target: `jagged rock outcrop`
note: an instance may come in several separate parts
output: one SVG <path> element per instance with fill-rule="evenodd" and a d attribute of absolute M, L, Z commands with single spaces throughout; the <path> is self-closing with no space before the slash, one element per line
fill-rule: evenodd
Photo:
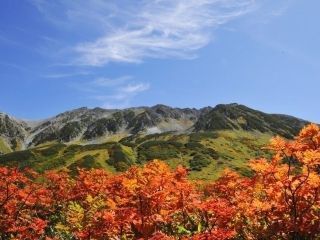
<path fill-rule="evenodd" d="M 290 138 L 297 134 L 302 127 L 308 123 L 308 122 L 297 118 L 285 115 L 277 114 L 267 114 L 247 107 L 243 105 L 235 104 L 221 104 L 211 109 L 208 109 L 201 114 L 198 120 L 194 126 L 195 131 L 210 131 L 228 129 L 254 131 L 265 132 L 269 132 Z"/>
<path fill-rule="evenodd" d="M 24 140 L 27 134 L 28 128 L 27 124 L 22 121 L 19 121 L 3 113 L 0 113 L 0 134 L 1 140 L 5 142 L 6 145 L 13 150 L 15 150 Z"/>
<path fill-rule="evenodd" d="M 130 108 L 122 110 L 96 108 L 92 109 L 86 108 L 81 108 L 65 112 L 46 120 L 31 123 L 17 120 L 5 114 L 0 114 L 0 136 L 11 145 L 19 145 L 16 143 L 21 142 L 21 146 L 29 147 L 34 146 L 51 141 L 66 142 L 81 141 L 85 142 L 119 134 L 126 136 L 140 133 L 145 134 L 158 133 L 170 131 L 175 131 L 179 133 L 192 132 L 224 130 L 224 129 L 267 132 L 284 136 L 289 138 L 295 135 L 307 122 L 303 120 L 286 115 L 276 114 L 269 114 L 249 108 L 243 105 L 235 104 L 221 104 L 214 107 L 206 107 L 201 109 L 189 108 L 174 108 L 164 105 L 159 104 L 152 107 L 146 107 Z"/>

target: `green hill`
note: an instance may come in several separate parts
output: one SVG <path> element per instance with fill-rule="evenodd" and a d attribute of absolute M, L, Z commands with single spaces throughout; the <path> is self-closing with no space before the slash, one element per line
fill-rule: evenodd
<path fill-rule="evenodd" d="M 280 135 L 287 138 L 293 138 L 307 122 L 297 118 L 281 114 L 270 114 L 249 108 L 243 105 L 233 103 L 231 104 L 220 104 L 214 107 L 207 107 L 199 109 L 191 108 L 174 108 L 159 104 L 152 107 L 146 107 L 130 108 L 121 110 L 117 109 L 87 108 L 81 108 L 59 114 L 54 117 L 40 121 L 28 121 L 18 120 L 5 114 L 0 114 L 0 165 L 16 166 L 20 168 L 29 167 L 41 172 L 46 170 L 66 168 L 75 173 L 77 167 L 88 168 L 104 168 L 111 172 L 123 171 L 134 165 L 140 165 L 154 159 L 160 159 L 167 162 L 170 166 L 175 167 L 180 164 L 186 166 L 190 171 L 190 179 L 216 179 L 224 168 L 231 168 L 245 175 L 250 175 L 247 166 L 248 160 L 266 154 L 262 149 L 273 135 Z"/>
<path fill-rule="evenodd" d="M 190 178 L 207 180 L 217 178 L 223 169 L 228 168 L 234 169 L 242 174 L 246 175 L 250 174 L 246 164 L 249 159 L 266 154 L 261 148 L 267 143 L 271 136 L 270 134 L 262 133 L 255 131 L 250 132 L 241 130 L 222 130 L 222 131 L 182 134 L 167 133 L 147 135 L 139 135 L 127 137 L 122 139 L 118 142 L 110 142 L 99 144 L 77 145 L 73 144 L 69 145 L 60 143 L 54 143 L 46 144 L 22 151 L 19 151 L 6 154 L 0 156 L 0 165 L 15 166 L 22 168 L 29 167 L 41 172 L 54 169 L 62 169 L 66 168 L 74 172 L 78 167 L 85 168 L 104 168 L 111 172 L 125 171 L 129 166 L 143 164 L 154 159 L 160 159 L 167 162 L 170 166 L 175 167 L 180 164 L 190 168 Z"/>

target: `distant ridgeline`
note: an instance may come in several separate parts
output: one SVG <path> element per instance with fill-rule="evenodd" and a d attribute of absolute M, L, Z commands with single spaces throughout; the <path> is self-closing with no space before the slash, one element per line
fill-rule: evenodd
<path fill-rule="evenodd" d="M 86 108 L 81 108 L 63 113 L 49 119 L 38 121 L 22 121 L 2 113 L 0 117 L 0 165 L 31 167 L 39 171 L 50 169 L 68 168 L 74 171 L 77 167 L 92 168 L 105 168 L 111 171 L 122 171 L 134 164 L 141 164 L 153 159 L 165 160 L 172 167 L 182 164 L 188 167 L 191 171 L 190 178 L 215 179 L 226 166 L 245 174 L 249 174 L 246 164 L 248 159 L 265 154 L 261 148 L 267 143 L 271 136 L 278 135 L 288 138 L 295 136 L 308 122 L 294 117 L 278 114 L 268 114 L 237 104 L 221 104 L 214 107 L 208 107 L 200 109 L 188 108 L 174 108 L 163 105 L 158 105 L 151 107 L 139 107 L 120 110 L 114 109 L 110 110 L 99 108 L 90 109 Z"/>

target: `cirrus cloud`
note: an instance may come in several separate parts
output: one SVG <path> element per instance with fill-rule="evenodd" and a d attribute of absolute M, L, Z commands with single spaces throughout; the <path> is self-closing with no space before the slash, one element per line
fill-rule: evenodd
<path fill-rule="evenodd" d="M 116 77 L 117 78 L 102 77 L 92 80 L 81 83 L 75 82 L 69 86 L 78 91 L 85 93 L 85 97 L 92 99 L 98 102 L 101 107 L 108 108 L 125 108 L 131 106 L 131 102 L 137 95 L 146 91 L 150 89 L 150 84 L 146 82 L 140 82 L 134 81 L 134 77 L 127 75 Z"/>
<path fill-rule="evenodd" d="M 196 55 L 196 50 L 203 48 L 213 39 L 212 32 L 216 27 L 251 11 L 255 5 L 253 0 L 154 0 L 150 0 L 141 6 L 133 12 L 127 13 L 128 21 L 124 26 L 115 26 L 112 30 L 95 40 L 83 43 L 79 43 L 74 49 L 79 55 L 78 63 L 86 65 L 101 66 L 111 62 L 118 62 L 137 63 L 141 62 L 146 58 L 194 58 Z"/>
<path fill-rule="evenodd" d="M 162 58 L 172 58 L 191 59 L 196 57 L 196 51 L 208 45 L 213 40 L 213 32 L 217 27 L 252 11 L 257 6 L 255 0 L 143 0 L 137 0 L 133 2 L 121 0 L 104 1 L 100 0 L 82 0 L 78 1 L 62 0 L 51 2 L 43 0 L 30 0 L 36 5 L 38 10 L 49 20 L 62 28 L 72 31 L 82 30 L 86 37 L 70 46 L 74 64 L 93 66 L 103 66 L 111 62 L 139 63 L 149 58 L 157 59 Z"/>

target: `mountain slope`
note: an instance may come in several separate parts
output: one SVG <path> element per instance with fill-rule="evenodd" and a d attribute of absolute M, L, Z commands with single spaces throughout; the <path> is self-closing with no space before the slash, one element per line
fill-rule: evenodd
<path fill-rule="evenodd" d="M 0 153 L 4 153 L 16 150 L 21 148 L 22 144 L 28 133 L 29 128 L 27 124 L 25 122 L 17 120 L 3 113 L 0 113 Z"/>
<path fill-rule="evenodd" d="M 263 133 L 267 133 L 267 132 L 280 135 L 289 138 L 295 136 L 302 127 L 308 123 L 306 121 L 296 118 L 290 116 L 278 114 L 267 114 L 247 107 L 243 105 L 233 104 L 227 105 L 218 105 L 214 108 L 206 111 L 200 116 L 194 127 L 196 131 L 209 131 L 229 129 L 232 130 L 258 131 Z"/>
<path fill-rule="evenodd" d="M 247 166 L 247 161 L 257 156 L 269 155 L 262 149 L 271 137 L 278 134 L 285 137 L 290 138 L 309 122 L 289 116 L 277 114 L 268 114 L 237 104 L 227 104 L 199 109 L 184 108 L 186 109 L 174 108 L 163 105 L 158 105 L 151 107 L 130 108 L 123 110 L 109 110 L 98 108 L 92 109 L 82 108 L 60 114 L 52 118 L 37 122 L 25 122 L 17 120 L 4 114 L 0 114 L 0 151 L 5 154 L 0 155 L 0 165 L 4 165 L 33 168 L 38 171 L 67 168 L 74 172 L 78 167 L 91 168 L 104 168 L 112 172 L 125 170 L 132 165 L 143 164 L 152 159 L 161 159 L 173 167 L 181 164 L 189 168 L 191 178 L 208 180 L 217 178 L 223 169 L 231 168 L 245 175 L 250 175 Z"/>
<path fill-rule="evenodd" d="M 109 142 L 98 144 L 77 145 L 73 144 L 69 145 L 61 143 L 49 143 L 21 151 L 0 155 L 0 166 L 3 165 L 22 168 L 29 167 L 41 172 L 46 170 L 67 168 L 73 172 L 79 167 L 86 168 L 104 168 L 111 172 L 122 171 L 127 169 L 131 166 L 136 164 L 140 165 L 154 159 L 159 159 L 168 163 L 171 167 L 175 167 L 180 164 L 185 166 L 190 169 L 190 177 L 196 179 L 201 179 L 205 180 L 217 178 L 223 169 L 230 168 L 235 170 L 245 175 L 250 174 L 246 165 L 248 159 L 268 154 L 261 149 L 270 139 L 271 135 L 255 132 L 251 132 L 236 130 L 225 130 L 221 131 L 183 134 L 174 134 L 170 132 L 145 135 L 142 134 L 129 136 L 122 139 L 118 142 Z"/>
<path fill-rule="evenodd" d="M 126 136 L 138 134 L 149 134 L 169 132 L 184 133 L 207 131 L 226 130 L 233 130 L 256 131 L 263 133 L 278 134 L 289 138 L 295 135 L 307 122 L 303 120 L 289 116 L 277 114 L 268 114 L 237 104 L 228 104 L 224 105 L 220 104 L 213 108 L 209 107 L 199 109 L 183 108 L 174 108 L 163 105 L 156 105 L 152 107 L 148 107 L 130 108 L 122 110 L 110 110 L 99 108 L 90 109 L 86 108 L 81 108 L 65 112 L 49 119 L 31 124 L 29 122 L 19 121 L 4 114 L 0 114 L 0 136 L 4 145 L 6 145 L 12 150 L 34 147 L 49 142 L 74 143 L 102 143 L 109 140 L 119 139 Z"/>

